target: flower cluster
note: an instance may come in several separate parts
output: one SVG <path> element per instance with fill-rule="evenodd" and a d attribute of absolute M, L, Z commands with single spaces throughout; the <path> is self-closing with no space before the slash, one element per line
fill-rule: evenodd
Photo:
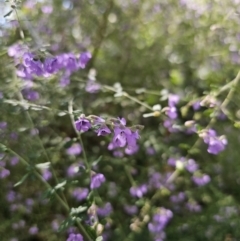
<path fill-rule="evenodd" d="M 85 132 L 89 130 L 92 127 L 97 134 L 97 136 L 105 136 L 111 134 L 112 132 L 108 126 L 109 124 L 113 130 L 113 134 L 114 132 L 113 138 L 108 147 L 109 150 L 115 150 L 119 148 L 124 148 L 125 146 L 125 153 L 129 155 L 131 155 L 135 153 L 138 149 L 137 141 L 140 137 L 139 133 L 137 128 L 131 128 L 126 126 L 126 121 L 124 118 L 112 119 L 110 121 L 106 121 L 102 118 L 101 117 L 93 116 L 86 117 L 82 114 L 75 123 L 75 127 L 77 131 L 81 132 Z M 117 150 L 119 154 L 120 157 L 122 153 Z"/>
<path fill-rule="evenodd" d="M 206 144 L 208 144 L 208 148 L 207 151 L 211 154 L 217 155 L 218 154 L 224 150 L 227 144 L 227 140 L 225 136 L 217 136 L 217 135 L 216 131 L 212 129 L 207 129 L 209 130 L 204 130 L 199 133 L 199 136 L 203 139 Z"/>
<path fill-rule="evenodd" d="M 164 230 L 166 226 L 173 216 L 173 215 L 172 211 L 164 208 L 160 208 L 159 212 L 158 212 L 155 214 L 154 215 L 151 222 L 148 224 L 148 228 L 151 233 L 153 234 L 154 238 L 154 240 L 160 241 L 165 239 L 165 235 Z"/>

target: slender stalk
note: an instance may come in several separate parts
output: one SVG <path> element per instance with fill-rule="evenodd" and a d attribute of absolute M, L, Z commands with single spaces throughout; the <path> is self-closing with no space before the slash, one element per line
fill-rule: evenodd
<path fill-rule="evenodd" d="M 87 157 L 83 143 L 81 136 L 81 133 L 76 129 L 74 117 L 73 112 L 73 103 L 72 99 L 69 103 L 68 108 L 69 113 L 72 125 L 74 129 L 78 139 L 81 145 L 83 153 L 84 161 L 84 162 L 86 166 L 88 171 L 90 172 L 90 166 L 88 162 Z"/>
<path fill-rule="evenodd" d="M 34 175 L 43 183 L 46 188 L 51 190 L 53 189 L 49 183 L 45 180 L 43 178 L 34 167 L 32 170 Z M 87 241 L 92 241 L 92 239 L 82 224 L 78 221 L 76 221 L 76 222 L 81 233 Z M 27 167 L 32 167 L 24 158 L 17 153 L 11 149 L 10 148 L 6 148 L 8 152 L 12 154 L 13 155 L 18 157 L 21 163 Z M 68 214 L 70 210 L 70 209 L 67 203 L 58 195 L 56 191 L 55 190 L 54 194 L 57 199 L 63 207 Z M 6 146 L 1 143 L 0 144 L 3 146 Z"/>

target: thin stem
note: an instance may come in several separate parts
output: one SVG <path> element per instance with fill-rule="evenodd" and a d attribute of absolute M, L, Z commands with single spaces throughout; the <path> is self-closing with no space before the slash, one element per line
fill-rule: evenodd
<path fill-rule="evenodd" d="M 83 153 L 84 161 L 84 162 L 86 166 L 88 171 L 90 172 L 90 166 L 88 162 L 87 157 L 83 143 L 81 136 L 81 134 L 76 128 L 73 112 L 73 101 L 71 101 L 73 100 L 69 101 L 68 109 L 72 125 L 74 129 L 78 139 L 81 145 Z"/>
<path fill-rule="evenodd" d="M 128 167 L 125 165 L 124 164 L 124 169 L 127 176 L 132 186 L 135 186 L 135 182 L 130 172 L 129 171 Z"/>
<path fill-rule="evenodd" d="M 44 184 L 47 189 L 53 190 L 53 189 L 49 183 L 45 180 L 43 178 L 34 167 L 33 172 L 34 175 Z M 76 222 L 82 235 L 89 241 L 92 241 L 92 239 L 82 224 L 77 220 Z M 7 151 L 13 155 L 18 157 L 21 162 L 22 163 L 27 167 L 32 167 L 24 158 L 14 151 L 12 149 L 8 148 L 7 147 Z M 61 204 L 67 212 L 68 214 L 70 210 L 70 209 L 67 203 L 58 195 L 56 191 L 54 191 L 55 196 L 57 199 Z M 3 146 L 6 146 L 1 143 L 0 144 Z"/>

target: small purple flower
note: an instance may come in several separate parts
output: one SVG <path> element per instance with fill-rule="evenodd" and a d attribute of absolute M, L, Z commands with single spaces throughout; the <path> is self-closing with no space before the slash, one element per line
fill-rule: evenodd
<path fill-rule="evenodd" d="M 137 145 L 133 146 L 131 146 L 126 148 L 125 151 L 126 154 L 128 155 L 132 155 L 138 152 L 139 148 L 139 146 Z"/>
<path fill-rule="evenodd" d="M 84 69 L 91 58 L 92 57 L 91 53 L 87 52 L 84 52 L 80 54 L 79 63 L 79 67 L 82 69 Z"/>
<path fill-rule="evenodd" d="M 51 14 L 53 10 L 53 7 L 50 5 L 45 5 L 44 7 L 43 5 L 41 9 L 43 13 L 47 14 Z"/>
<path fill-rule="evenodd" d="M 46 168 L 47 169 L 42 169 L 42 173 L 43 179 L 47 181 L 51 179 L 52 178 L 52 174 L 50 170 Z"/>
<path fill-rule="evenodd" d="M 144 194 L 146 194 L 148 190 L 147 187 L 147 185 L 143 184 L 143 185 L 131 187 L 130 190 L 130 194 L 134 197 L 142 198 Z"/>
<path fill-rule="evenodd" d="M 199 186 L 203 186 L 209 183 L 211 180 L 210 176 L 206 174 L 201 175 L 203 176 L 193 176 L 192 179 L 195 184 Z"/>
<path fill-rule="evenodd" d="M 91 179 L 90 189 L 91 187 L 91 189 L 95 189 L 99 188 L 102 184 L 103 183 L 104 183 L 106 179 L 105 178 L 103 174 L 99 173 L 94 175 L 93 175 Z"/>
<path fill-rule="evenodd" d="M 7 128 L 7 122 L 2 121 L 1 123 L 0 121 L 0 129 L 2 129 L 2 130 Z"/>
<path fill-rule="evenodd" d="M 87 198 L 89 191 L 87 188 L 75 188 L 72 192 L 72 196 L 78 201 L 80 202 L 81 201 L 85 200 Z"/>
<path fill-rule="evenodd" d="M 170 200 L 172 203 L 176 203 L 183 202 L 186 197 L 185 193 L 183 192 L 179 192 L 178 194 L 174 195 L 173 194 L 170 198 Z"/>
<path fill-rule="evenodd" d="M 201 212 L 202 209 L 200 205 L 195 202 L 188 202 L 186 205 L 186 207 L 189 211 L 194 212 Z"/>
<path fill-rule="evenodd" d="M 168 106 L 171 107 L 175 107 L 178 103 L 180 99 L 181 98 L 177 95 L 173 94 L 169 94 L 168 99 Z"/>
<path fill-rule="evenodd" d="M 97 136 L 105 136 L 111 133 L 111 130 L 105 125 L 104 125 L 100 127 L 95 131 L 97 132 Z"/>
<path fill-rule="evenodd" d="M 149 231 L 155 235 L 161 233 L 164 229 L 170 220 L 173 216 L 173 215 L 172 211 L 164 208 L 161 208 L 158 213 L 154 214 L 154 215 L 151 222 L 148 225 L 148 227 Z"/>
<path fill-rule="evenodd" d="M 197 102 L 194 102 L 192 106 L 194 111 L 196 111 L 200 109 L 201 107 L 200 103 L 202 102 L 199 101 L 195 101 Z"/>
<path fill-rule="evenodd" d="M 177 108 L 174 106 L 170 107 L 168 107 L 167 112 L 168 117 L 173 120 L 177 118 L 178 117 Z"/>
<path fill-rule="evenodd" d="M 79 169 L 81 165 L 81 163 L 73 163 L 72 166 L 71 164 L 67 170 L 67 176 L 70 177 L 74 177 L 78 175 L 79 173 Z"/>
<path fill-rule="evenodd" d="M 71 233 L 66 241 L 84 241 L 82 235 L 81 234 L 77 234 Z"/>
<path fill-rule="evenodd" d="M 70 147 L 66 150 L 66 151 L 68 155 L 79 155 L 82 151 L 82 149 L 80 145 L 81 144 L 75 143 Z"/>
<path fill-rule="evenodd" d="M 106 203 L 104 207 L 100 208 L 97 209 L 97 212 L 98 216 L 102 217 L 106 217 L 109 216 L 112 211 L 112 207 L 110 203 L 108 203 L 110 202 Z"/>
<path fill-rule="evenodd" d="M 95 93 L 99 92 L 100 88 L 101 90 L 101 85 L 97 82 L 94 80 L 88 80 L 86 84 L 85 90 L 89 93 Z"/>
<path fill-rule="evenodd" d="M 197 163 L 192 159 L 189 159 L 186 164 L 186 169 L 191 173 L 195 172 L 198 168 L 199 167 Z"/>
<path fill-rule="evenodd" d="M 10 175 L 10 171 L 9 170 L 4 168 L 5 167 L 0 167 L 0 179 L 3 179 Z"/>
<path fill-rule="evenodd" d="M 54 73 L 59 70 L 58 61 L 57 57 L 52 57 L 54 58 L 46 58 L 44 62 L 44 70 L 48 73 L 50 74 Z"/>
<path fill-rule="evenodd" d="M 80 132 L 81 130 L 81 132 L 85 132 L 89 130 L 91 128 L 91 124 L 89 120 L 84 117 L 78 117 L 80 118 L 76 121 L 75 122 L 76 129 Z"/>
<path fill-rule="evenodd" d="M 129 215 L 135 215 L 138 211 L 138 207 L 135 205 L 124 205 L 124 211 Z"/>
<path fill-rule="evenodd" d="M 208 148 L 207 151 L 211 154 L 212 154 L 216 155 L 224 150 L 226 145 L 227 145 L 227 139 L 223 136 L 219 137 L 218 135 L 217 137 L 216 131 L 212 129 L 208 129 L 210 130 L 206 130 L 198 135 L 201 137 L 202 137 L 205 143 L 208 144 Z"/>
<path fill-rule="evenodd" d="M 32 226 L 31 228 L 30 226 L 29 233 L 30 234 L 32 234 L 33 235 L 38 233 L 38 227 L 36 226 Z"/>

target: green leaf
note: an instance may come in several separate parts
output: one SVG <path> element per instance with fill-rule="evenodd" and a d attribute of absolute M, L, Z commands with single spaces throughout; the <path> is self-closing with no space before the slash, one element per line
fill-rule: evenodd
<path fill-rule="evenodd" d="M 92 163 L 92 166 L 96 166 L 102 159 L 102 156 L 99 157 L 99 158 Z"/>
<path fill-rule="evenodd" d="M 26 174 L 22 177 L 20 181 L 15 184 L 14 183 L 14 187 L 16 187 L 20 185 L 26 180 L 30 173 L 28 173 Z"/>
<path fill-rule="evenodd" d="M 67 184 L 67 181 L 66 180 L 62 182 L 57 184 L 54 188 L 55 190 L 59 189 L 63 187 Z"/>
<path fill-rule="evenodd" d="M 13 11 L 14 10 L 11 10 L 3 16 L 4 18 L 10 16 Z"/>

